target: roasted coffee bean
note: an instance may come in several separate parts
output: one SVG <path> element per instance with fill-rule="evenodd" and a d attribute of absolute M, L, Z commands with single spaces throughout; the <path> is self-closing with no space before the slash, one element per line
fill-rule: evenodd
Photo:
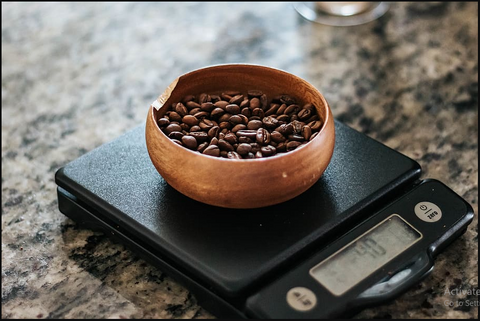
<path fill-rule="evenodd" d="M 184 135 L 181 139 L 181 140 L 185 147 L 190 148 L 188 149 L 196 150 L 198 144 L 197 143 L 196 139 L 192 136 L 188 135 Z"/>
<path fill-rule="evenodd" d="M 277 144 L 276 149 L 277 153 L 284 152 L 286 152 L 286 143 L 284 142 L 280 142 L 282 143 L 278 143 L 278 146 Z"/>
<path fill-rule="evenodd" d="M 240 143 L 236 150 L 238 154 L 242 155 L 246 155 L 250 152 L 252 148 L 250 144 L 244 143 L 241 144 Z"/>
<path fill-rule="evenodd" d="M 187 109 L 191 110 L 197 108 L 202 108 L 200 107 L 202 106 L 194 101 L 188 101 L 186 104 Z"/>
<path fill-rule="evenodd" d="M 308 125 L 312 130 L 313 131 L 318 131 L 322 126 L 323 125 L 322 122 L 317 120 L 318 121 L 313 121 L 308 124 Z"/>
<path fill-rule="evenodd" d="M 313 104 L 309 103 L 308 103 L 304 105 L 303 108 L 304 109 L 310 110 L 311 113 L 314 113 L 315 111 L 315 106 Z"/>
<path fill-rule="evenodd" d="M 176 112 L 174 111 L 170 111 L 172 112 L 169 112 L 168 116 L 171 122 L 172 121 L 177 121 L 177 122 L 181 121 L 182 117 Z"/>
<path fill-rule="evenodd" d="M 234 149 L 232 145 L 228 142 L 222 139 L 219 139 L 218 142 L 218 146 L 221 150 L 228 151 L 234 151 Z"/>
<path fill-rule="evenodd" d="M 190 130 L 190 126 L 185 123 L 181 122 L 183 123 L 180 123 L 180 125 L 182 129 L 182 131 L 188 132 Z"/>
<path fill-rule="evenodd" d="M 221 122 L 220 121 L 219 126 L 221 130 L 226 129 L 231 129 L 233 127 L 231 123 L 227 121 L 223 122 Z"/>
<path fill-rule="evenodd" d="M 245 143 L 250 144 L 254 142 L 254 140 L 250 138 L 243 136 L 238 138 L 238 143 Z"/>
<path fill-rule="evenodd" d="M 278 120 L 272 116 L 267 116 L 262 119 L 262 123 L 263 123 L 265 127 L 269 129 L 276 128 L 278 124 Z"/>
<path fill-rule="evenodd" d="M 201 94 L 200 94 L 198 102 L 200 104 L 207 102 L 211 102 L 211 96 L 209 94 L 203 93 Z"/>
<path fill-rule="evenodd" d="M 208 134 L 206 132 L 200 131 L 198 132 L 190 132 L 190 135 L 194 137 L 197 141 L 199 143 L 200 143 L 204 142 L 208 140 Z"/>
<path fill-rule="evenodd" d="M 255 158 L 262 158 L 263 156 L 261 151 L 257 151 L 255 154 Z"/>
<path fill-rule="evenodd" d="M 272 141 L 277 143 L 284 142 L 286 139 L 282 134 L 277 131 L 273 131 L 271 134 L 271 139 Z"/>
<path fill-rule="evenodd" d="M 199 112 L 193 115 L 194 116 L 198 119 L 202 119 L 208 116 L 209 116 L 210 113 L 204 111 L 200 111 L 202 112 Z"/>
<path fill-rule="evenodd" d="M 262 128 L 263 123 L 259 120 L 252 120 L 248 122 L 247 127 L 250 130 L 256 130 L 260 128 L 261 126 Z"/>
<path fill-rule="evenodd" d="M 288 95 L 284 95 L 286 94 L 282 95 L 281 95 L 279 99 L 280 101 L 280 102 L 284 103 L 288 105 L 295 104 L 296 102 L 294 98 Z"/>
<path fill-rule="evenodd" d="M 178 103 L 175 108 L 175 110 L 181 117 L 185 116 L 188 112 L 187 108 L 181 103 Z"/>
<path fill-rule="evenodd" d="M 225 110 L 226 106 L 230 105 L 229 104 L 229 102 L 227 101 L 220 100 L 222 101 L 219 101 L 213 104 L 216 108 L 220 108 L 224 110 Z"/>
<path fill-rule="evenodd" d="M 193 126 L 198 125 L 199 121 L 198 120 L 195 116 L 191 115 L 185 115 L 182 119 L 183 123 L 188 124 L 186 125 Z"/>
<path fill-rule="evenodd" d="M 263 156 L 267 157 L 270 156 L 274 156 L 272 155 L 276 154 L 276 148 L 270 145 L 269 145 L 261 148 L 261 152 Z"/>
<path fill-rule="evenodd" d="M 317 136 L 319 132 L 316 132 L 312 134 L 309 140 L 310 141 L 311 141 Z"/>
<path fill-rule="evenodd" d="M 173 142 L 179 145 L 183 146 L 182 142 L 177 139 L 171 139 Z"/>
<path fill-rule="evenodd" d="M 221 97 L 218 95 L 210 95 L 211 97 L 211 102 L 213 103 L 217 102 L 221 100 Z"/>
<path fill-rule="evenodd" d="M 304 141 L 304 137 L 300 135 L 296 134 L 293 134 L 288 136 L 288 140 L 293 141 Z"/>
<path fill-rule="evenodd" d="M 280 106 L 279 104 L 272 104 L 269 109 L 265 112 L 265 116 L 269 116 L 275 114 L 276 114 L 276 113 Z"/>
<path fill-rule="evenodd" d="M 197 150 L 198 152 L 203 153 L 204 150 L 208 147 L 209 143 L 205 142 L 203 143 L 199 145 L 198 144 Z"/>
<path fill-rule="evenodd" d="M 241 112 L 241 114 L 247 117 L 248 118 L 250 118 L 252 115 L 252 111 L 248 108 L 243 108 Z"/>
<path fill-rule="evenodd" d="M 233 115 L 229 118 L 229 122 L 233 124 L 234 125 L 238 124 L 242 124 L 243 123 L 243 119 L 238 115 Z"/>
<path fill-rule="evenodd" d="M 211 113 L 211 117 L 213 118 L 222 116 L 225 112 L 222 108 L 215 108 Z"/>
<path fill-rule="evenodd" d="M 302 135 L 304 139 L 308 141 L 312 135 L 312 131 L 310 127 L 307 125 L 305 125 L 302 129 Z"/>
<path fill-rule="evenodd" d="M 289 115 L 298 113 L 299 109 L 300 111 L 300 106 L 293 104 L 290 105 L 285 109 L 284 114 Z"/>
<path fill-rule="evenodd" d="M 225 135 L 223 139 L 228 142 L 232 145 L 237 143 L 238 139 L 237 140 L 237 135 L 233 133 L 229 133 L 225 134 Z"/>
<path fill-rule="evenodd" d="M 255 108 L 252 112 L 252 117 L 250 118 L 251 120 L 253 116 L 254 116 L 258 117 L 260 120 L 264 118 L 264 111 L 260 108 Z"/>
<path fill-rule="evenodd" d="M 245 130 L 240 130 L 236 132 L 237 137 L 247 137 L 254 140 L 256 139 L 257 131 L 255 130 L 246 129 L 248 130 L 243 129 Z"/>
<path fill-rule="evenodd" d="M 218 138 L 214 137 L 210 140 L 209 146 L 212 145 L 218 145 L 218 140 L 219 142 Z"/>
<path fill-rule="evenodd" d="M 168 136 L 168 137 L 172 139 L 176 139 L 181 140 L 184 135 L 182 132 L 176 131 L 171 132 Z"/>
<path fill-rule="evenodd" d="M 291 122 L 292 126 L 293 126 L 293 130 L 295 134 L 301 134 L 302 129 L 305 124 L 305 123 L 295 120 Z"/>
<path fill-rule="evenodd" d="M 233 115 L 229 113 L 226 113 L 221 116 L 220 117 L 218 120 L 218 122 L 224 122 L 229 121 L 231 116 Z"/>
<path fill-rule="evenodd" d="M 317 116 L 316 114 L 312 116 L 308 119 L 304 121 L 304 122 L 308 124 L 312 122 L 320 119 L 318 115 Z"/>
<path fill-rule="evenodd" d="M 177 124 L 172 124 L 168 125 L 165 129 L 165 132 L 168 136 L 171 132 L 178 131 L 176 132 L 181 132 L 182 130 L 181 126 Z"/>
<path fill-rule="evenodd" d="M 192 126 L 190 129 L 190 132 L 196 132 L 201 131 L 201 129 L 198 125 L 194 125 L 196 126 Z"/>
<path fill-rule="evenodd" d="M 228 102 L 228 100 L 229 102 L 231 98 L 232 100 L 232 96 L 229 95 L 225 93 L 222 93 L 220 96 L 223 100 Z"/>
<path fill-rule="evenodd" d="M 214 145 L 209 145 L 203 152 L 203 154 L 211 156 L 216 156 L 216 157 L 220 156 L 220 150 L 218 146 Z"/>
<path fill-rule="evenodd" d="M 237 131 L 242 130 L 246 129 L 246 126 L 244 124 L 238 124 L 236 125 L 230 130 L 234 133 L 239 132 Z"/>
<path fill-rule="evenodd" d="M 261 146 L 257 143 L 250 143 L 250 144 L 252 148 L 251 152 L 255 154 L 255 153 L 261 149 Z"/>
<path fill-rule="evenodd" d="M 225 109 L 226 109 L 227 112 L 233 115 L 239 114 L 240 112 L 240 107 L 238 105 L 234 104 L 230 104 L 228 105 L 227 105 Z"/>
<path fill-rule="evenodd" d="M 207 132 L 209 138 L 217 137 L 218 136 L 220 131 L 220 127 L 218 126 L 214 126 L 208 130 L 208 134 Z"/>
<path fill-rule="evenodd" d="M 169 119 L 168 119 L 164 117 L 162 118 L 160 118 L 157 122 L 160 127 L 168 126 L 170 123 Z"/>
<path fill-rule="evenodd" d="M 185 96 L 182 102 L 185 104 L 191 101 L 195 100 L 195 96 L 193 95 L 189 95 Z"/>
<path fill-rule="evenodd" d="M 303 143 L 296 141 L 291 141 L 286 144 L 286 149 L 287 151 L 291 151 L 295 149 Z"/>
<path fill-rule="evenodd" d="M 298 120 L 298 116 L 296 114 L 292 114 L 290 118 L 290 121 Z"/>
<path fill-rule="evenodd" d="M 250 152 L 248 154 L 243 157 L 246 159 L 253 159 L 255 158 L 255 154 L 254 154 Z"/>
<path fill-rule="evenodd" d="M 243 98 L 245 99 L 240 103 L 240 107 L 242 110 L 249 107 L 250 103 L 250 100 L 246 99 L 248 98 Z"/>
<path fill-rule="evenodd" d="M 239 94 L 234 96 L 229 100 L 230 105 L 231 104 L 235 104 L 238 105 L 243 101 L 244 97 L 243 95 Z"/>
<path fill-rule="evenodd" d="M 253 110 L 257 108 L 260 108 L 261 106 L 261 104 L 259 98 L 252 98 L 250 101 L 249 107 L 252 111 Z"/>
<path fill-rule="evenodd" d="M 281 104 L 279 108 L 277 109 L 276 113 L 277 115 L 281 115 L 284 114 L 285 110 L 287 109 L 287 105 L 285 104 Z"/>
<path fill-rule="evenodd" d="M 301 109 L 298 113 L 297 115 L 299 119 L 303 121 L 309 119 L 312 113 L 312 110 L 306 109 Z"/>
<path fill-rule="evenodd" d="M 237 115 L 242 119 L 242 123 L 246 125 L 248 124 L 249 120 L 249 118 L 242 114 Z"/>
<path fill-rule="evenodd" d="M 202 103 L 201 105 L 201 109 L 202 111 L 211 112 L 215 107 L 215 105 L 211 102 L 205 102 L 207 103 Z"/>
<path fill-rule="evenodd" d="M 226 151 L 222 151 L 221 149 L 220 153 L 220 157 L 227 158 L 228 152 Z"/>
<path fill-rule="evenodd" d="M 227 154 L 227 158 L 232 159 L 242 159 L 241 155 L 234 151 L 229 152 Z"/>
<path fill-rule="evenodd" d="M 224 94 L 231 96 L 231 97 L 241 94 L 241 92 L 236 90 L 227 90 L 229 91 L 225 91 Z"/>
<path fill-rule="evenodd" d="M 207 131 L 214 126 L 214 124 L 211 120 L 207 119 L 204 119 L 199 122 L 200 129 L 201 128 L 203 130 L 207 130 Z"/>
<path fill-rule="evenodd" d="M 202 111 L 201 108 L 193 108 L 193 109 L 189 111 L 189 115 L 193 115 L 192 116 Z"/>
<path fill-rule="evenodd" d="M 270 134 L 267 130 L 263 128 L 259 128 L 256 133 L 256 139 L 257 143 L 265 145 L 266 144 L 270 143 Z"/>
<path fill-rule="evenodd" d="M 259 90 L 249 90 L 248 93 L 247 92 L 249 98 L 259 97 L 263 95 L 263 92 Z"/>
<path fill-rule="evenodd" d="M 220 133 L 224 134 L 228 133 L 229 130 L 227 128 L 223 128 L 225 129 L 222 129 Z"/>
<path fill-rule="evenodd" d="M 267 110 L 268 104 L 268 99 L 266 95 L 264 93 L 261 97 L 260 95 L 260 101 L 262 110 Z"/>
<path fill-rule="evenodd" d="M 277 116 L 277 120 L 280 122 L 287 122 L 289 121 L 291 117 L 288 115 L 285 114 Z"/>

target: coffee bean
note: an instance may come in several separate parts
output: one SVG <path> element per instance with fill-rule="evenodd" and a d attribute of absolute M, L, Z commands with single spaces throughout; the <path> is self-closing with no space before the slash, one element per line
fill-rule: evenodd
<path fill-rule="evenodd" d="M 318 131 L 322 126 L 323 125 L 322 122 L 317 120 L 318 121 L 313 121 L 308 124 L 308 125 L 312 130 L 313 131 Z"/>
<path fill-rule="evenodd" d="M 242 114 L 237 115 L 242 119 L 242 123 L 246 125 L 248 124 L 249 120 L 249 118 Z"/>
<path fill-rule="evenodd" d="M 252 148 L 251 145 L 244 143 L 243 143 L 239 145 L 236 151 L 237 151 L 237 153 L 241 155 L 245 155 L 249 153 L 250 152 Z"/>
<path fill-rule="evenodd" d="M 262 119 L 262 122 L 266 128 L 271 129 L 277 127 L 278 123 L 278 120 L 272 116 L 267 116 Z"/>
<path fill-rule="evenodd" d="M 202 130 L 207 130 L 207 131 L 214 126 L 214 124 L 211 120 L 207 119 L 204 119 L 200 121 L 198 125 L 199 125 Z"/>
<path fill-rule="evenodd" d="M 279 104 L 272 104 L 269 109 L 265 112 L 265 116 L 269 116 L 275 114 L 276 114 L 276 113 L 280 106 Z"/>
<path fill-rule="evenodd" d="M 221 150 L 228 151 L 234 151 L 234 149 L 232 145 L 228 142 L 222 139 L 219 139 L 218 142 L 218 146 Z"/>
<path fill-rule="evenodd" d="M 286 143 L 284 142 L 280 142 L 282 143 L 278 143 L 277 147 L 276 145 L 276 150 L 278 153 L 282 152 L 286 152 Z"/>
<path fill-rule="evenodd" d="M 250 118 L 251 120 L 253 116 L 259 117 L 257 118 L 260 119 L 260 120 L 264 118 L 264 111 L 260 108 L 255 108 L 252 112 L 252 117 Z"/>
<path fill-rule="evenodd" d="M 183 123 L 180 123 L 180 125 L 182 129 L 182 131 L 188 132 L 190 130 L 190 126 L 185 123 L 181 122 Z"/>
<path fill-rule="evenodd" d="M 246 129 L 248 130 L 243 129 L 245 130 L 240 130 L 236 132 L 237 137 L 246 137 L 255 140 L 257 135 L 257 131 L 256 130 L 252 130 Z"/>
<path fill-rule="evenodd" d="M 203 143 L 199 145 L 198 144 L 197 150 L 198 152 L 203 153 L 204 150 L 208 147 L 209 143 L 205 142 Z"/>
<path fill-rule="evenodd" d="M 229 90 L 227 91 L 226 91 L 223 93 L 232 97 L 240 94 L 242 92 L 235 90 Z"/>
<path fill-rule="evenodd" d="M 190 132 L 196 132 L 201 131 L 201 128 L 199 126 L 195 125 L 196 126 L 192 126 L 190 129 Z"/>
<path fill-rule="evenodd" d="M 287 122 L 289 121 L 291 117 L 288 115 L 285 114 L 277 116 L 277 120 L 280 122 Z"/>
<path fill-rule="evenodd" d="M 211 156 L 216 156 L 216 157 L 220 156 L 220 150 L 218 146 L 214 145 L 209 145 L 203 152 L 203 154 Z"/>
<path fill-rule="evenodd" d="M 288 136 L 288 140 L 293 141 L 304 141 L 304 137 L 300 135 L 296 134 L 293 134 Z"/>
<path fill-rule="evenodd" d="M 221 100 L 221 97 L 218 95 L 210 95 L 211 97 L 211 102 L 214 103 Z"/>
<path fill-rule="evenodd" d="M 191 110 L 197 108 L 202 108 L 200 107 L 202 106 L 194 101 L 188 101 L 186 104 L 187 109 Z"/>
<path fill-rule="evenodd" d="M 215 107 L 215 105 L 211 102 L 205 102 L 207 103 L 202 103 L 201 105 L 201 109 L 202 111 L 211 112 Z"/>
<path fill-rule="evenodd" d="M 228 105 L 227 105 L 225 109 L 226 109 L 227 112 L 233 115 L 239 114 L 240 112 L 240 107 L 238 105 L 234 104 L 230 104 Z"/>
<path fill-rule="evenodd" d="M 272 141 L 277 143 L 284 142 L 286 139 L 282 134 L 277 131 L 273 131 L 271 134 L 271 139 Z"/>
<path fill-rule="evenodd" d="M 184 135 L 182 132 L 176 131 L 171 132 L 168 136 L 169 138 L 174 139 L 181 140 Z"/>
<path fill-rule="evenodd" d="M 218 126 L 214 126 L 208 130 L 208 134 L 207 132 L 209 138 L 217 137 L 220 131 L 220 127 Z"/>
<path fill-rule="evenodd" d="M 262 96 L 263 94 L 263 92 L 259 90 L 249 90 L 247 93 L 249 98 L 258 97 Z"/>
<path fill-rule="evenodd" d="M 314 121 L 319 120 L 320 120 L 319 116 L 316 114 L 312 116 L 308 119 L 304 121 L 304 122 L 308 124 Z"/>
<path fill-rule="evenodd" d="M 193 109 L 189 111 L 189 115 L 193 115 L 192 116 L 202 111 L 200 107 L 196 108 L 193 108 Z"/>
<path fill-rule="evenodd" d="M 246 129 L 246 126 L 243 124 L 238 124 L 236 125 L 230 130 L 234 133 L 238 132 L 240 130 Z"/>
<path fill-rule="evenodd" d="M 178 131 L 176 132 L 180 132 L 182 131 L 182 127 L 181 129 L 180 125 L 176 124 L 171 124 L 169 125 L 165 128 L 165 132 L 168 136 L 171 132 Z"/>
<path fill-rule="evenodd" d="M 229 102 L 232 98 L 233 97 L 225 93 L 222 93 L 220 96 L 223 100 L 228 102 L 228 100 Z"/>
<path fill-rule="evenodd" d="M 250 118 L 252 115 L 252 111 L 248 108 L 243 108 L 241 112 L 241 114 L 247 117 L 248 118 Z"/>
<path fill-rule="evenodd" d="M 221 122 L 220 121 L 219 126 L 221 130 L 226 129 L 231 129 L 233 127 L 231 123 L 227 122 Z"/>
<path fill-rule="evenodd" d="M 259 120 L 252 120 L 248 122 L 247 127 L 248 129 L 252 130 L 256 130 L 260 128 L 261 126 L 262 128 L 263 123 Z"/>
<path fill-rule="evenodd" d="M 169 119 L 168 119 L 164 117 L 162 118 L 160 118 L 157 122 L 160 127 L 164 127 L 169 125 L 170 123 Z"/>
<path fill-rule="evenodd" d="M 222 116 L 225 112 L 222 108 L 215 108 L 211 113 L 211 117 L 214 118 Z"/>
<path fill-rule="evenodd" d="M 229 113 L 226 113 L 221 116 L 220 117 L 218 120 L 220 122 L 224 122 L 229 121 L 231 116 L 233 115 Z"/>
<path fill-rule="evenodd" d="M 182 142 L 177 139 L 171 139 L 173 142 L 179 145 L 183 146 Z"/>
<path fill-rule="evenodd" d="M 185 116 L 188 112 L 187 108 L 181 103 L 178 103 L 175 108 L 175 110 L 181 117 Z"/>
<path fill-rule="evenodd" d="M 198 132 L 190 132 L 190 135 L 194 137 L 197 141 L 199 143 L 200 143 L 204 142 L 208 140 L 208 134 L 206 132 L 200 131 Z"/>
<path fill-rule="evenodd" d="M 285 109 L 284 114 L 289 115 L 298 113 L 299 109 L 300 111 L 300 106 L 293 104 L 290 105 Z"/>
<path fill-rule="evenodd" d="M 270 145 L 269 145 L 261 148 L 261 152 L 263 156 L 267 157 L 270 156 L 274 156 L 272 155 L 276 154 L 276 148 Z"/>
<path fill-rule="evenodd" d="M 228 142 L 232 145 L 236 143 L 237 143 L 238 139 L 237 141 L 237 135 L 233 133 L 229 133 L 225 134 L 225 135 L 223 139 Z"/>
<path fill-rule="evenodd" d="M 291 122 L 292 126 L 293 126 L 293 130 L 295 134 L 301 134 L 302 129 L 305 124 L 305 123 L 295 120 Z"/>
<path fill-rule="evenodd" d="M 310 127 L 307 125 L 305 125 L 302 129 L 302 135 L 304 138 L 304 139 L 308 141 L 312 135 L 312 131 Z"/>
<path fill-rule="evenodd" d="M 279 100 L 281 100 L 279 101 L 288 105 L 295 104 L 296 102 L 294 98 L 288 95 L 284 95 L 286 94 L 282 95 L 281 95 Z"/>
<path fill-rule="evenodd" d="M 190 149 L 195 150 L 197 147 L 197 143 L 196 139 L 192 136 L 188 135 L 184 135 L 181 139 L 181 140 L 185 147 L 189 148 Z"/>
<path fill-rule="evenodd" d="M 299 146 L 301 145 L 301 143 L 297 141 L 291 141 L 286 144 L 286 149 L 287 151 L 291 151 L 295 149 Z"/>
<path fill-rule="evenodd" d="M 171 122 L 172 121 L 177 121 L 177 122 L 181 121 L 182 117 L 176 112 L 175 111 L 171 111 L 171 113 L 170 111 L 168 115 Z"/>
<path fill-rule="evenodd" d="M 303 109 L 298 112 L 298 118 L 303 121 L 308 119 L 308 117 L 309 119 L 312 113 L 312 111 L 308 109 Z"/>
<path fill-rule="evenodd" d="M 242 110 L 249 107 L 250 103 L 250 100 L 246 99 L 248 98 L 243 98 L 245 99 L 240 103 L 240 107 Z"/>
<path fill-rule="evenodd" d="M 249 109 L 250 108 L 252 110 L 257 109 L 255 108 L 260 108 L 261 106 L 261 104 L 259 98 L 252 98 L 250 101 Z"/>
<path fill-rule="evenodd" d="M 250 143 L 250 144 L 252 148 L 251 152 L 255 154 L 258 151 L 260 151 L 261 147 L 258 143 Z"/>
<path fill-rule="evenodd" d="M 238 138 L 238 143 L 245 143 L 250 144 L 254 142 L 254 139 L 249 138 L 244 136 Z"/>
<path fill-rule="evenodd" d="M 244 97 L 243 95 L 239 94 L 234 96 L 229 100 L 230 105 L 231 104 L 235 104 L 238 105 L 243 101 Z"/>
<path fill-rule="evenodd" d="M 255 158 L 262 158 L 263 156 L 261 151 L 257 151 L 255 154 Z"/>
<path fill-rule="evenodd" d="M 212 145 L 218 145 L 218 140 L 219 142 L 218 138 L 214 137 L 210 140 L 209 146 Z"/>
<path fill-rule="evenodd" d="M 310 110 L 311 113 L 314 113 L 315 111 L 315 106 L 313 104 L 309 103 L 308 103 L 304 105 L 303 108 L 304 109 Z"/>
<path fill-rule="evenodd" d="M 188 124 L 186 125 L 193 126 L 198 125 L 199 121 L 198 120 L 195 116 L 191 115 L 185 115 L 182 119 L 183 123 Z"/>
<path fill-rule="evenodd" d="M 221 149 L 220 153 L 220 157 L 227 158 L 228 152 L 226 151 L 222 151 Z"/>
<path fill-rule="evenodd" d="M 257 143 L 265 145 L 266 144 L 270 143 L 270 134 L 267 130 L 263 128 L 259 128 L 256 133 L 256 139 Z"/>
<path fill-rule="evenodd" d="M 209 94 L 203 93 L 201 94 L 200 94 L 198 102 L 200 104 L 208 102 L 211 102 L 211 96 Z"/>
<path fill-rule="evenodd" d="M 234 125 L 238 124 L 242 124 L 243 123 L 243 119 L 238 115 L 233 115 L 229 118 L 229 122 L 233 124 Z"/>
<path fill-rule="evenodd" d="M 255 154 L 254 154 L 250 152 L 248 154 L 243 157 L 246 159 L 255 159 Z"/>
<path fill-rule="evenodd" d="M 232 159 L 242 159 L 241 155 L 234 151 L 231 151 L 227 153 L 227 158 Z"/>
<path fill-rule="evenodd" d="M 226 106 L 230 105 L 229 104 L 229 102 L 221 100 L 222 101 L 219 101 L 213 104 L 216 108 L 220 108 L 224 110 L 225 110 Z"/>
<path fill-rule="evenodd" d="M 210 115 L 209 114 L 209 113 L 204 111 L 200 111 L 202 112 L 199 112 L 193 115 L 194 116 L 198 119 L 202 119 Z"/>

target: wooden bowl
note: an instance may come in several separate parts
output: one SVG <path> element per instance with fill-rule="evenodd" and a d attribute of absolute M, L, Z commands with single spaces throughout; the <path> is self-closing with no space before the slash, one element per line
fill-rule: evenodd
<path fill-rule="evenodd" d="M 190 72 L 179 77 L 152 104 L 149 109 L 146 124 L 146 144 L 152 163 L 166 182 L 181 193 L 195 200 L 212 205 L 229 208 L 257 208 L 277 204 L 293 198 L 310 188 L 320 177 L 329 163 L 334 149 L 335 137 L 333 117 L 329 105 L 321 93 L 305 80 L 283 71 L 263 66 L 239 64 L 232 64 L 208 67 Z M 311 141 L 293 151 L 266 158 L 236 160 L 209 156 L 192 151 L 173 142 L 159 128 L 156 121 L 163 116 L 172 103 L 180 101 L 189 94 L 198 95 L 202 93 L 217 94 L 229 90 L 238 90 L 245 93 L 253 89 L 261 90 L 269 99 L 280 94 L 287 94 L 295 98 L 302 106 L 306 103 L 313 103 L 324 123 L 317 136 Z"/>

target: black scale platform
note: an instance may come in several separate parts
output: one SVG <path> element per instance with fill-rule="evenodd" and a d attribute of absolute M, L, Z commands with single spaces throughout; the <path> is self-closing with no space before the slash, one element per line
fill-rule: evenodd
<path fill-rule="evenodd" d="M 246 210 L 237 210 L 214 207 L 192 200 L 176 191 L 165 182 L 152 165 L 145 144 L 145 129 L 142 125 L 73 161 L 56 173 L 60 211 L 88 228 L 103 230 L 131 247 L 135 253 L 145 258 L 187 286 L 201 299 L 199 303 L 218 315 L 236 315 L 232 311 L 239 310 L 246 298 L 263 284 L 316 249 L 324 246 L 395 197 L 410 189 L 422 172 L 417 162 L 336 121 L 336 145 L 331 163 L 318 182 L 306 192 L 290 201 L 270 207 Z"/>

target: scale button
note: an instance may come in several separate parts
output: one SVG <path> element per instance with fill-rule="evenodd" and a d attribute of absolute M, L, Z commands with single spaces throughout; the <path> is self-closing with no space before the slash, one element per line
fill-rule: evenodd
<path fill-rule="evenodd" d="M 426 222 L 435 222 L 440 220 L 442 216 L 442 212 L 441 210 L 436 204 L 429 202 L 424 201 L 417 204 L 414 209 L 416 215 L 422 220 Z"/>
<path fill-rule="evenodd" d="M 316 296 L 312 291 L 307 288 L 303 287 L 296 287 L 289 290 L 286 297 L 287 303 L 295 310 L 304 312 L 312 309 L 316 306 L 317 300 Z"/>

